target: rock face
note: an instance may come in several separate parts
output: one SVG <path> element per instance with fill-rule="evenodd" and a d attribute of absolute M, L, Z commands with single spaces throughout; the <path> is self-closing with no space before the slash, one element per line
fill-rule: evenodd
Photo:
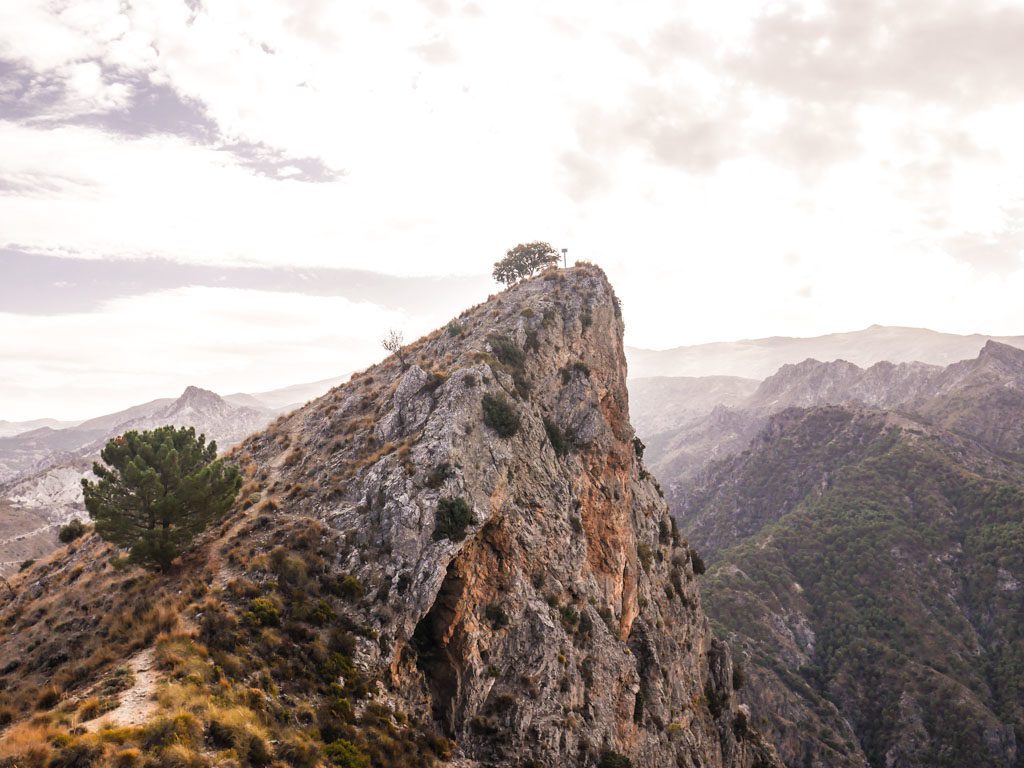
<path fill-rule="evenodd" d="M 777 755 L 753 728 L 754 716 L 736 704 L 730 650 L 712 637 L 701 603 L 691 550 L 677 533 L 655 483 L 642 464 L 629 420 L 620 311 L 614 294 L 600 269 L 582 266 L 547 273 L 500 294 L 347 383 L 246 440 L 231 455 L 249 478 L 233 516 L 188 558 L 175 582 L 159 576 L 217 665 L 220 692 L 239 686 L 244 706 L 284 712 L 274 722 L 291 722 L 291 713 L 316 712 L 310 735 L 347 754 L 384 749 L 380 728 L 436 730 L 452 741 L 445 755 L 461 766 L 638 766 L 781 768 Z M 0 665 L 25 646 L 49 648 L 54 640 L 24 618 L 40 614 L 33 600 L 57 591 L 88 615 L 97 612 L 81 585 L 120 575 L 89 572 L 66 588 L 58 584 L 73 562 L 98 544 L 90 537 L 76 551 L 19 576 L 19 597 L 2 619 L 14 628 L 0 643 Z M 37 687 L 62 667 L 32 653 L 4 685 Z M 193 604 L 178 583 L 197 577 L 207 585 Z M 186 679 L 203 680 L 210 662 L 200 657 Z M 373 765 L 431 765 L 375 755 Z M 132 589 L 158 592 L 137 579 Z M 99 615 L 117 615 L 116 602 Z"/>
<path fill-rule="evenodd" d="M 404 353 L 407 365 L 373 370 L 332 395 L 330 418 L 321 403 L 294 413 L 278 425 L 300 457 L 293 475 L 322 474 L 326 483 L 353 460 L 366 465 L 338 489 L 338 499 L 309 509 L 351 540 L 356 549 L 347 564 L 362 583 L 393 595 L 387 614 L 376 617 L 381 649 L 363 662 L 387 672 L 394 695 L 435 719 L 465 757 L 486 764 L 587 765 L 608 750 L 625 754 L 638 765 L 773 766 L 772 752 L 755 736 L 735 728 L 730 680 L 711 674 L 710 656 L 730 665 L 725 649 L 713 649 L 687 550 L 673 534 L 667 508 L 636 455 L 629 421 L 620 313 L 612 290 L 599 270 L 581 267 L 526 282 L 458 318 L 449 328 Z M 368 464 L 338 450 L 323 463 L 315 444 L 335 433 L 335 425 L 362 413 L 369 389 L 392 391 L 366 439 L 383 456 Z M 466 503 L 472 515 L 463 539 L 444 537 L 440 510 L 454 500 Z M 519 425 L 515 434 L 505 438 L 485 422 L 485 403 L 493 397 L 510 409 Z M 246 442 L 239 456 L 273 465 L 281 446 L 264 437 Z"/>

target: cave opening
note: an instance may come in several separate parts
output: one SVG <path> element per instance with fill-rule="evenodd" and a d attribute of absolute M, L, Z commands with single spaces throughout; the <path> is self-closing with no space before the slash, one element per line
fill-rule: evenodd
<path fill-rule="evenodd" d="M 453 737 L 458 727 L 457 708 L 460 685 L 459 666 L 453 653 L 454 630 L 460 602 L 464 593 L 465 583 L 458 571 L 457 564 L 453 560 L 448 566 L 444 580 L 432 606 L 418 623 L 412 636 L 412 646 L 416 653 L 416 666 L 423 676 L 432 704 L 433 717 L 448 737 Z"/>

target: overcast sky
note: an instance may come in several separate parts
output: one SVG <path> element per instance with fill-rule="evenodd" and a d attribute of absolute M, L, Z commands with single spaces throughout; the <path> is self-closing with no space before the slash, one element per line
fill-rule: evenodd
<path fill-rule="evenodd" d="M 1024 334 L 1024 2 L 831 0 L 805 3 L 710 2 L 340 2 L 325 0 L 3 0 L 0 9 L 0 418 L 85 417 L 198 384 L 223 392 L 260 390 L 342 374 L 382 356 L 377 340 L 392 326 L 415 338 L 488 294 L 490 264 L 517 241 L 540 239 L 605 267 L 624 301 L 628 344 L 653 348 L 766 335 L 814 335 L 882 323 L 955 331 Z"/>

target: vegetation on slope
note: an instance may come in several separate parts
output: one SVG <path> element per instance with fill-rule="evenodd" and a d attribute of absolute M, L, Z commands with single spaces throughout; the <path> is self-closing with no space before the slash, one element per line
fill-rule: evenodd
<path fill-rule="evenodd" d="M 754 494 L 764 477 L 791 475 L 799 455 L 786 450 L 795 441 L 815 442 L 821 449 L 842 444 L 858 446 L 825 472 L 824 487 L 804 488 L 805 496 L 777 520 L 763 519 L 761 530 L 733 548 L 720 552 L 704 586 L 709 615 L 747 650 L 758 670 L 760 702 L 786 695 L 770 688 L 782 686 L 806 704 L 807 740 L 819 739 L 822 753 L 862 751 L 873 766 L 898 758 L 900 764 L 954 767 L 973 764 L 1013 766 L 1011 741 L 1024 742 L 1024 472 L 993 457 L 984 465 L 977 450 L 943 434 L 924 435 L 917 427 L 877 429 L 875 423 L 851 418 L 841 436 L 822 428 L 823 420 L 808 418 L 800 422 L 795 434 L 783 432 L 752 453 L 729 486 Z M 851 722 L 859 745 L 846 743 L 830 705 Z"/>

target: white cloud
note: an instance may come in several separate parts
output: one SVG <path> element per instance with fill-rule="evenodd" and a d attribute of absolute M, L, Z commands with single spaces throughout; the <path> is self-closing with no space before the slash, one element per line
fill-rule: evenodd
<path fill-rule="evenodd" d="M 481 273 L 512 243 L 539 237 L 606 266 L 626 303 L 630 342 L 648 347 L 781 333 L 806 335 L 888 322 L 1000 334 L 1024 331 L 1024 310 L 1010 289 L 1020 289 L 1020 213 L 1024 191 L 1024 92 L 1019 79 L 1024 8 L 992 1 L 733 3 L 662 0 L 630 5 L 599 0 L 576 14 L 535 0 L 516 4 L 400 2 L 385 15 L 365 4 L 307 0 L 255 0 L 245 3 L 85 0 L 52 6 L 39 0 L 11 0 L 0 5 L 0 56 L 21 68 L 0 78 L 0 107 L 20 98 L 13 76 L 47 92 L 49 122 L 12 115 L 0 127 L 0 244 L 90 257 L 161 258 L 193 263 L 355 267 L 399 275 Z M 94 120 L 123 114 L 154 88 L 181 98 L 179 113 L 203 125 L 132 133 Z M 345 173 L 326 183 L 307 183 L 312 161 Z"/>

